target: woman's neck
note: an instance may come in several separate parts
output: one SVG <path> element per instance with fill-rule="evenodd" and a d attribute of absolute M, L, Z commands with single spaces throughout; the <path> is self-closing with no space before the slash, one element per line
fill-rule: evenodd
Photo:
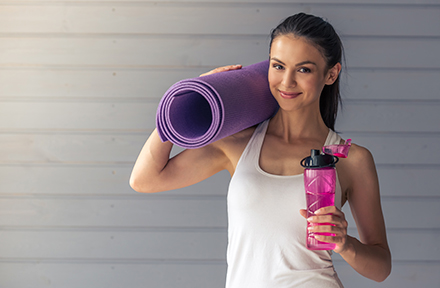
<path fill-rule="evenodd" d="M 284 141 L 289 142 L 295 141 L 302 138 L 321 138 L 327 136 L 329 129 L 325 124 L 319 112 L 313 111 L 285 111 L 280 109 L 271 120 L 268 132 L 282 138 Z"/>

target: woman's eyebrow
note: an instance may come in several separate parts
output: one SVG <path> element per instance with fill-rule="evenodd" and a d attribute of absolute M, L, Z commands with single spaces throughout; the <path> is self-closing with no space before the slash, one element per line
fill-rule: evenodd
<path fill-rule="evenodd" d="M 309 60 L 307 60 L 296 64 L 295 66 L 299 66 L 307 64 L 311 64 L 316 66 L 318 65 L 314 62 Z M 281 64 L 286 65 L 285 63 L 275 57 L 271 57 L 270 59 L 278 62 Z"/>
<path fill-rule="evenodd" d="M 315 62 L 311 61 L 307 61 L 309 60 L 305 61 L 295 64 L 297 65 L 295 66 L 299 66 L 307 64 L 311 64 L 317 66 L 317 64 Z"/>
<path fill-rule="evenodd" d="M 270 59 L 278 62 L 284 65 L 285 65 L 285 63 L 278 59 L 274 57 L 270 57 L 272 58 Z"/>

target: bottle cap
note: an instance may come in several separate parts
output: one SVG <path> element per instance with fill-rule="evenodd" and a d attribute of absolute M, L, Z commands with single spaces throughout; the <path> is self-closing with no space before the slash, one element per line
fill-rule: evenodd
<path fill-rule="evenodd" d="M 340 157 L 341 158 L 346 158 L 348 157 L 348 153 L 351 146 L 351 139 L 347 139 L 344 144 L 341 144 L 327 145 L 322 148 L 323 153 L 331 155 Z"/>
<path fill-rule="evenodd" d="M 311 149 L 311 155 L 301 160 L 301 166 L 305 168 L 319 168 L 330 167 L 334 167 L 335 165 L 339 160 L 340 159 L 336 156 L 329 155 L 325 154 L 320 154 L 320 150 Z"/>

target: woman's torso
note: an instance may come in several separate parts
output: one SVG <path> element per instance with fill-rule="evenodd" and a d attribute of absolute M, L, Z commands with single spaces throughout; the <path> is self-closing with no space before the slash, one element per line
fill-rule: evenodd
<path fill-rule="evenodd" d="M 229 240 L 228 249 L 228 266 L 227 287 L 299 287 L 303 284 L 312 287 L 342 287 L 333 268 L 329 251 L 310 251 L 305 248 L 305 239 L 306 221 L 299 213 L 299 209 L 305 209 L 305 197 L 302 174 L 288 175 L 277 175 L 269 173 L 259 165 L 264 152 L 262 147 L 265 140 L 268 120 L 256 128 L 237 163 L 235 172 L 230 184 L 230 189 L 228 193 L 228 236 Z M 339 141 L 339 136 L 330 130 L 326 141 Z M 339 186 L 337 193 L 336 206 L 340 207 L 341 191 Z"/>

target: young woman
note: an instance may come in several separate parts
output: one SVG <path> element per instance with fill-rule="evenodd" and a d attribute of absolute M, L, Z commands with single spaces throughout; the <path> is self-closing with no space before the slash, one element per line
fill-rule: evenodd
<path fill-rule="evenodd" d="M 226 168 L 232 177 L 228 193 L 228 268 L 226 284 L 227 288 L 312 287 L 343 287 L 333 267 L 329 251 L 311 251 L 306 248 L 306 221 L 324 224 L 312 226 L 313 232 L 331 232 L 336 236 L 320 236 L 319 240 L 336 244 L 335 253 L 339 253 L 355 270 L 364 276 L 377 281 L 385 281 L 391 270 L 391 259 L 380 202 L 379 187 L 373 157 L 366 148 L 353 144 L 348 158 L 340 160 L 336 166 L 338 178 L 335 205 L 322 208 L 313 216 L 306 220 L 305 197 L 301 159 L 309 155 L 311 149 L 319 149 L 324 145 L 343 143 L 341 137 L 333 131 L 339 102 L 339 74 L 341 70 L 342 44 L 332 26 L 321 18 L 301 13 L 288 18 L 271 32 L 270 65 L 268 75 L 270 89 L 280 107 L 276 115 L 260 124 L 198 149 L 186 150 L 170 159 L 171 142 L 162 143 L 156 130 L 150 136 L 137 159 L 130 181 L 134 190 L 148 193 L 176 189 L 197 183 Z M 341 208 L 348 200 L 359 234 L 359 240 L 347 234 L 347 222 Z M 211 70 L 208 74 L 241 68 L 236 66 L 226 66 Z"/>

